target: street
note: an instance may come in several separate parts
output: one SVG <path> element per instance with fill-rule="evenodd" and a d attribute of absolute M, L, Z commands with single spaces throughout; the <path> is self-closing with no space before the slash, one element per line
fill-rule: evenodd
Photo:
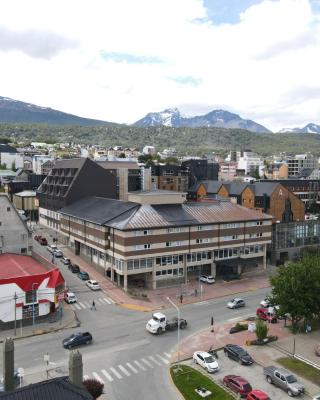
<path fill-rule="evenodd" d="M 55 263 L 62 271 L 69 289 L 75 293 L 78 299 L 78 303 L 70 305 L 75 311 L 81 324 L 79 328 L 67 329 L 45 335 L 22 339 L 15 342 L 15 366 L 24 368 L 25 373 L 24 384 L 35 382 L 46 378 L 46 364 L 43 357 L 48 352 L 50 356 L 49 377 L 68 375 L 68 360 L 69 350 L 65 350 L 62 346 L 62 340 L 76 331 L 90 331 L 93 336 L 93 341 L 91 345 L 79 347 L 79 351 L 83 354 L 84 376 L 101 380 L 105 385 L 105 398 L 111 400 L 126 400 L 130 398 L 139 398 L 142 394 L 144 399 L 175 400 L 177 396 L 168 378 L 168 366 L 170 362 L 171 353 L 176 350 L 177 342 L 177 331 L 167 332 L 159 336 L 148 333 L 145 328 L 146 322 L 151 318 L 151 313 L 144 313 L 123 308 L 113 303 L 112 299 L 102 291 L 91 291 L 83 282 L 56 258 Z M 206 327 L 210 330 L 211 317 L 214 316 L 215 323 L 226 321 L 255 314 L 257 306 L 269 289 L 261 289 L 245 293 L 240 296 L 246 301 L 246 307 L 235 310 L 226 309 L 226 303 L 230 298 L 220 298 L 193 304 L 181 305 L 181 316 L 187 319 L 188 325 L 187 329 L 181 331 L 181 340 L 186 337 Z M 46 248 L 35 243 L 35 250 L 50 260 L 51 255 Z M 162 311 L 170 318 L 176 316 L 176 310 L 172 308 Z M 96 310 L 89 309 L 94 299 L 96 306 Z"/>

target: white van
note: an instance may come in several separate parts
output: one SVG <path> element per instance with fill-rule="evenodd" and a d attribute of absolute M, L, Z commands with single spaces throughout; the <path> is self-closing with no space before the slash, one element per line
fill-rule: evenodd
<path fill-rule="evenodd" d="M 72 292 L 67 292 L 65 295 L 65 300 L 68 304 L 77 302 L 77 299 L 74 293 Z"/>

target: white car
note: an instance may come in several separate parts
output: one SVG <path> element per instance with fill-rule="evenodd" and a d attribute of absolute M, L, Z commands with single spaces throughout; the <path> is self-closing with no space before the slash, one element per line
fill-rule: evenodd
<path fill-rule="evenodd" d="M 67 292 L 65 295 L 65 301 L 69 304 L 77 302 L 77 299 L 74 293 L 72 292 Z"/>
<path fill-rule="evenodd" d="M 61 250 L 57 249 L 55 250 L 54 250 L 52 254 L 57 258 L 59 258 L 63 257 L 63 254 Z"/>
<path fill-rule="evenodd" d="M 227 303 L 227 307 L 231 309 L 235 309 L 237 308 L 244 307 L 245 305 L 245 301 L 243 299 L 239 298 L 235 298 L 233 299 Z"/>
<path fill-rule="evenodd" d="M 320 394 L 318 394 L 314 396 L 312 400 L 320 400 Z"/>
<path fill-rule="evenodd" d="M 215 358 L 210 354 L 206 352 L 202 351 L 195 351 L 193 355 L 193 359 L 194 363 L 198 364 L 208 371 L 209 372 L 216 372 L 220 369 L 218 363 Z"/>
<path fill-rule="evenodd" d="M 91 290 L 100 290 L 100 287 L 98 282 L 94 280 L 88 280 L 87 279 L 86 284 Z"/>
<path fill-rule="evenodd" d="M 215 282 L 215 280 L 213 276 L 201 275 L 200 277 L 200 281 L 203 282 L 210 284 L 216 283 Z"/>

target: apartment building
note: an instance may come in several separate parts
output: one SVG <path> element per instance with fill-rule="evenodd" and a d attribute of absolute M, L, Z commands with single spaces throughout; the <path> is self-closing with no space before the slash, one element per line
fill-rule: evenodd
<path fill-rule="evenodd" d="M 155 165 L 151 167 L 151 171 L 152 187 L 155 189 L 166 190 L 179 191 L 183 192 L 187 191 L 189 182 L 189 174 L 188 170 L 184 167 L 176 165 Z"/>
<path fill-rule="evenodd" d="M 288 169 L 288 176 L 291 177 L 295 177 L 299 175 L 300 175 L 301 171 L 305 169 L 314 169 L 318 167 L 319 166 L 318 159 L 311 154 L 309 153 L 305 153 L 307 154 L 298 154 L 293 157 L 287 159 Z"/>
<path fill-rule="evenodd" d="M 82 256 L 102 270 L 115 282 L 126 290 L 139 282 L 150 288 L 154 288 L 187 282 L 188 277 L 203 274 L 219 275 L 232 271 L 240 273 L 243 269 L 253 265 L 266 266 L 266 247 L 271 241 L 271 229 L 272 217 L 259 211 L 249 209 L 232 203 L 228 201 L 208 203 L 185 203 L 186 193 L 151 192 L 134 193 L 133 201 L 128 202 L 98 197 L 90 197 L 82 199 L 60 210 L 60 231 L 68 240 L 75 253 Z"/>

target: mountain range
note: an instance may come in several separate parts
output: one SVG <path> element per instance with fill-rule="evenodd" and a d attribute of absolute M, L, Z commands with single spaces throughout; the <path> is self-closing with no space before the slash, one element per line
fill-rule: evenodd
<path fill-rule="evenodd" d="M 204 115 L 189 117 L 183 116 L 177 108 L 168 108 L 161 112 L 148 113 L 145 117 L 135 122 L 132 126 L 137 127 L 171 127 L 176 128 L 180 127 L 193 128 L 213 128 L 242 129 L 258 133 L 272 133 L 269 129 L 251 120 L 243 119 L 239 115 L 222 110 L 214 110 Z M 81 117 L 55 110 L 51 108 L 39 106 L 5 97 L 0 96 L 0 123 L 18 123 L 58 125 L 97 126 L 121 126 L 120 124 L 99 120 Z M 286 128 L 279 131 L 279 133 L 307 133 L 320 134 L 320 125 L 310 123 L 302 128 Z"/>
<path fill-rule="evenodd" d="M 282 129 L 279 133 L 299 133 L 304 134 L 302 133 L 320 134 L 320 125 L 314 124 L 315 123 L 310 123 L 305 126 L 306 127 L 300 128 L 286 128 Z"/>
<path fill-rule="evenodd" d="M 214 110 L 204 115 L 189 117 L 184 117 L 177 108 L 170 108 L 160 112 L 148 113 L 145 117 L 137 121 L 133 125 L 142 127 L 155 126 L 180 127 L 187 127 L 191 128 L 208 127 L 228 128 L 237 129 L 243 129 L 259 133 L 270 133 L 270 130 L 263 126 L 251 120 L 242 119 L 239 115 L 222 110 Z"/>
<path fill-rule="evenodd" d="M 41 107 L 33 104 L 27 103 L 9 98 L 0 96 L 0 123 L 39 123 L 57 125 L 75 125 L 88 126 L 107 125 L 112 123 L 110 123 L 103 121 L 85 118 L 66 113 L 45 107 Z"/>

